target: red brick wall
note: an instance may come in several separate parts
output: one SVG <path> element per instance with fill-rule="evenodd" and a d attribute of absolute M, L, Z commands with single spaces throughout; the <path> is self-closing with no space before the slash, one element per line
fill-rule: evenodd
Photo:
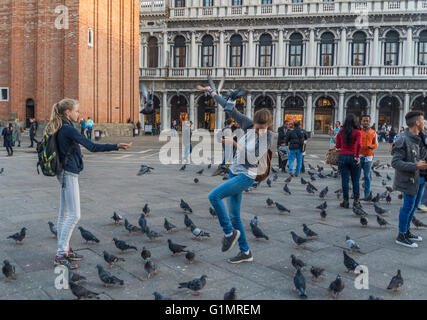
<path fill-rule="evenodd" d="M 0 87 L 10 87 L 10 102 L 0 102 L 0 119 L 9 119 L 11 112 L 17 112 L 20 119 L 25 119 L 25 103 L 29 98 L 35 101 L 36 118 L 41 122 L 49 118 L 52 106 L 56 102 L 65 97 L 78 99 L 83 118 L 91 117 L 97 122 L 126 122 L 128 118 L 138 119 L 139 99 L 138 86 L 139 24 L 139 0 L 1 0 L 0 13 L 0 75 Z M 54 9 L 59 5 L 66 5 L 69 10 L 69 30 L 58 30 L 54 23 L 58 15 Z M 94 30 L 94 47 L 88 47 L 88 27 Z"/>

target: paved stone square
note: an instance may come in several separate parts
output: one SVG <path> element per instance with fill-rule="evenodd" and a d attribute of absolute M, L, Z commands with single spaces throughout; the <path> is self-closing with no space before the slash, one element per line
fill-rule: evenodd
<path fill-rule="evenodd" d="M 103 292 L 101 299 L 152 299 L 154 290 L 176 300 L 197 299 L 222 299 L 224 292 L 236 286 L 238 299 L 299 299 L 293 291 L 293 269 L 289 255 L 294 254 L 308 265 L 304 271 L 309 299 L 329 299 L 327 288 L 338 273 L 343 276 L 345 288 L 340 299 L 366 299 L 371 295 L 389 299 L 426 299 L 427 295 L 425 288 L 427 272 L 426 263 L 427 246 L 422 242 L 417 250 L 401 247 L 394 243 L 397 231 L 398 212 L 401 202 L 394 191 L 391 205 L 381 201 L 381 206 L 391 210 L 385 217 L 391 226 L 385 229 L 379 229 L 372 204 L 364 204 L 364 208 L 369 214 L 369 226 L 363 229 L 351 210 L 341 210 L 334 191 L 340 188 L 340 179 L 317 179 L 313 184 L 320 190 L 329 185 L 327 221 L 321 221 L 316 206 L 321 203 L 318 193 L 309 196 L 299 179 L 293 179 L 289 186 L 293 195 L 285 195 L 282 190 L 287 174 L 279 174 L 279 179 L 269 188 L 264 181 L 258 188 L 243 195 L 241 214 L 254 258 L 254 262 L 235 265 L 230 264 L 225 260 L 238 252 L 237 246 L 226 255 L 221 252 L 222 231 L 217 220 L 209 215 L 208 192 L 222 182 L 222 177 L 212 177 L 215 166 L 210 169 L 205 165 L 188 165 L 185 172 L 179 171 L 180 165 L 160 165 L 158 156 L 162 143 L 158 142 L 158 137 L 119 138 L 111 137 L 100 142 L 134 141 L 134 145 L 130 151 L 99 154 L 84 153 L 85 168 L 80 178 L 82 218 L 78 224 L 94 233 L 100 240 L 99 244 L 85 245 L 78 230 L 74 232 L 71 242 L 73 248 L 86 257 L 80 264 L 78 273 L 88 278 L 82 285 L 96 292 Z M 1 149 L 0 166 L 5 169 L 0 178 L 0 261 L 7 259 L 17 268 L 17 280 L 5 283 L 2 274 L 0 280 L 0 299 L 75 299 L 69 290 L 57 290 L 54 285 L 55 277 L 53 261 L 56 250 L 56 240 L 49 231 L 47 221 L 56 222 L 59 203 L 59 185 L 56 179 L 37 175 L 35 152 L 27 148 L 26 140 L 21 148 L 17 148 L 14 156 L 9 159 Z M 145 202 L 150 204 L 151 214 L 147 219 L 151 229 L 164 233 L 163 222 L 165 217 L 178 227 L 178 231 L 170 235 L 165 235 L 158 241 L 150 243 L 145 235 L 138 233 L 128 237 L 124 226 L 115 226 L 110 218 L 115 210 L 136 225 Z M 342 251 L 346 234 L 361 246 L 362 254 L 351 254 L 355 260 L 369 268 L 369 290 L 356 290 L 354 284 L 355 275 L 345 273 Z M 111 271 L 126 282 L 123 287 L 104 288 L 97 275 L 96 264 L 106 265 L 102 255 L 103 249 L 126 259 Z M 315 137 L 309 141 L 306 165 L 324 165 L 326 174 L 331 171 L 329 166 L 321 164 L 330 142 L 324 137 Z M 191 232 L 184 228 L 184 216 L 179 206 L 180 198 L 186 199 L 194 211 L 190 217 L 199 228 L 211 233 L 211 238 L 202 242 L 193 240 Z M 290 235 L 291 230 L 302 236 L 303 222 L 320 235 L 307 245 L 307 250 L 296 250 Z M 199 263 L 187 265 L 183 254 L 172 258 L 166 242 L 168 238 L 193 250 Z M 183 289 L 178 289 L 178 283 L 200 277 L 203 273 L 208 276 L 207 284 L 198 298 Z M 159 266 L 159 273 L 148 281 L 140 254 L 143 245 L 151 250 L 153 261 Z M 248 223 L 256 214 L 259 218 L 259 225 L 271 240 L 255 241 Z M 401 291 L 394 293 L 386 290 L 387 284 L 400 268 L 405 282 Z M 138 251 L 119 254 L 112 241 L 113 236 L 125 240 L 137 247 Z M 267 209 L 265 201 L 269 197 L 291 209 L 291 215 L 279 215 L 277 209 Z M 5 237 L 18 231 L 24 226 L 29 230 L 22 246 Z M 309 270 L 312 265 L 325 268 L 324 280 L 312 283 Z M 389 164 L 391 159 L 387 144 L 381 144 L 375 159 Z M 147 164 L 155 168 L 153 172 L 142 176 L 136 176 L 141 164 Z M 373 192 L 383 192 L 382 178 L 374 178 Z M 383 178 L 387 174 L 394 175 L 393 169 L 379 169 Z M 422 213 L 416 213 L 419 220 L 427 221 Z M 202 168 L 206 168 L 202 176 L 195 175 Z M 425 230 L 419 230 L 419 235 L 427 237 Z M 193 182 L 195 176 L 201 181 L 197 184 Z M 273 158 L 273 165 L 277 167 L 277 159 Z"/>

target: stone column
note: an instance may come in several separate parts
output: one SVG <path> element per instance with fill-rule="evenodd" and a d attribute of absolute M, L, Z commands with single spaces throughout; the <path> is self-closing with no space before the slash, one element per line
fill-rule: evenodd
<path fill-rule="evenodd" d="M 377 97 L 376 93 L 373 93 L 371 96 L 370 117 L 371 115 L 371 125 L 375 124 L 378 125 L 378 119 L 376 118 L 377 112 L 376 113 L 377 105 L 376 107 L 377 101 Z"/>
<path fill-rule="evenodd" d="M 198 62 L 198 58 L 196 40 L 196 34 L 197 33 L 193 32 L 191 34 L 191 61 L 190 66 L 193 68 L 197 68 Z"/>
<path fill-rule="evenodd" d="M 277 94 L 276 99 L 276 108 L 274 118 L 274 131 L 277 131 L 278 129 L 281 125 L 281 116 L 282 112 L 281 94 Z"/>
<path fill-rule="evenodd" d="M 250 118 L 252 118 L 252 96 L 251 94 L 247 94 L 246 103 L 246 116 Z"/>
<path fill-rule="evenodd" d="M 404 124 L 405 115 L 409 112 L 410 104 L 410 97 L 409 93 L 405 93 L 404 100 L 403 113 L 401 109 L 400 111 L 401 115 L 400 116 L 401 122 L 400 120 L 399 129 L 400 131 L 400 127 L 401 127 L 407 124 L 405 122 Z"/>
<path fill-rule="evenodd" d="M 339 97 L 338 114 L 338 122 L 339 120 L 341 124 L 343 124 L 344 118 L 344 92 L 339 92 Z"/>
<path fill-rule="evenodd" d="M 372 75 L 374 76 L 378 76 L 379 74 L 379 59 L 381 56 L 381 47 L 379 44 L 379 29 L 377 26 L 374 30 L 374 36 L 373 45 L 371 49 L 372 59 L 371 63 L 373 66 L 372 71 Z"/>
<path fill-rule="evenodd" d="M 169 52 L 168 43 L 168 36 L 167 31 L 164 31 L 163 34 L 163 67 L 168 67 L 168 50 Z"/>
<path fill-rule="evenodd" d="M 347 40 L 346 29 L 344 28 L 342 29 L 341 30 L 340 49 L 339 56 L 340 54 L 339 67 L 339 75 L 344 75 L 346 74 L 347 56 Z"/>
<path fill-rule="evenodd" d="M 195 95 L 196 94 L 192 93 L 190 95 L 190 99 L 189 116 L 189 121 L 192 121 L 193 123 L 192 129 L 196 128 L 195 113 Z"/>
<path fill-rule="evenodd" d="M 404 48 L 405 53 L 404 54 L 404 58 L 403 62 L 406 66 L 405 71 L 405 75 L 411 76 L 412 70 L 411 66 L 414 65 L 413 48 L 412 27 L 408 27 L 407 31 L 407 35 L 406 44 Z"/>
<path fill-rule="evenodd" d="M 307 97 L 307 101 L 306 116 L 306 131 L 308 132 L 312 132 L 313 124 L 312 116 L 313 114 L 313 108 L 312 104 L 313 102 L 312 93 L 309 93 Z"/>
<path fill-rule="evenodd" d="M 313 76 L 314 74 L 314 70 L 316 63 L 316 47 L 315 38 L 314 29 L 310 29 L 308 50 L 308 66 L 309 66 L 308 70 L 308 74 L 309 76 Z"/>
<path fill-rule="evenodd" d="M 254 74 L 253 67 L 255 67 L 254 61 L 255 63 L 255 50 L 253 40 L 253 30 L 249 30 L 248 35 L 248 42 L 247 59 L 248 57 L 247 66 L 248 66 L 247 70 L 247 74 L 248 76 L 252 76 Z"/>
<path fill-rule="evenodd" d="M 278 37 L 278 41 L 277 60 L 277 66 L 279 67 L 283 67 L 285 63 L 284 62 L 285 53 L 283 39 L 283 29 L 280 29 L 279 32 Z"/>
<path fill-rule="evenodd" d="M 170 109 L 167 104 L 168 103 L 167 98 L 167 92 L 163 92 L 162 100 L 161 113 L 161 131 L 170 130 L 170 125 L 169 114 L 171 110 Z"/>

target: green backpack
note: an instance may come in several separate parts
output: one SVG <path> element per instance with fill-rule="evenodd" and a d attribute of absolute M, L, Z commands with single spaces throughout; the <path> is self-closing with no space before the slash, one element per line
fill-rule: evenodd
<path fill-rule="evenodd" d="M 60 160 L 58 147 L 57 140 L 57 133 L 51 134 L 45 133 L 45 134 L 40 142 L 37 142 L 37 151 L 38 155 L 37 170 L 38 174 L 40 174 L 39 167 L 41 168 L 43 175 L 52 177 L 60 174 L 62 170 L 62 165 Z M 71 146 L 65 157 L 65 162 L 72 148 Z"/>

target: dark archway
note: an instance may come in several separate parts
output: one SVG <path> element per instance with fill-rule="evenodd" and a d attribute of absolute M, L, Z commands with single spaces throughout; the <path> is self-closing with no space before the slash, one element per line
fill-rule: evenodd
<path fill-rule="evenodd" d="M 273 101 L 271 97 L 266 95 L 261 95 L 256 99 L 254 104 L 255 108 L 254 109 L 254 113 L 259 110 L 265 108 L 269 109 L 272 113 L 273 115 L 273 109 L 274 105 Z"/>
<path fill-rule="evenodd" d="M 302 98 L 298 96 L 290 96 L 285 100 L 284 105 L 284 115 L 283 119 L 292 122 L 299 121 L 300 123 L 300 128 L 304 127 L 304 102 Z"/>
<path fill-rule="evenodd" d="M 368 104 L 367 100 L 364 97 L 357 95 L 350 98 L 347 103 L 347 109 L 346 114 L 350 114 L 351 113 L 355 115 L 357 119 L 357 120 L 360 124 L 361 117 L 362 115 L 367 113 L 367 108 Z"/>
<path fill-rule="evenodd" d="M 335 113 L 335 102 L 333 98 L 328 96 L 321 96 L 316 100 L 315 107 L 314 130 L 315 133 L 324 134 L 328 134 L 331 126 L 333 125 Z"/>
<path fill-rule="evenodd" d="M 182 95 L 176 95 L 172 97 L 171 102 L 171 121 L 176 120 L 177 120 L 178 125 L 180 131 L 182 128 L 182 122 L 188 120 L 188 106 L 187 99 Z"/>
<path fill-rule="evenodd" d="M 30 126 L 30 120 L 31 118 L 35 118 L 35 104 L 33 99 L 28 99 L 26 102 L 26 118 L 25 116 L 26 122 L 26 128 L 29 128 Z"/>
<path fill-rule="evenodd" d="M 419 110 L 423 112 L 425 116 L 427 113 L 427 96 L 418 96 L 414 101 L 412 105 L 413 110 Z"/>
<path fill-rule="evenodd" d="M 197 128 L 201 128 L 206 129 L 212 131 L 215 129 L 215 103 L 214 99 L 209 96 L 203 95 L 198 99 L 197 107 L 198 109 L 197 115 L 198 114 Z"/>
<path fill-rule="evenodd" d="M 389 95 L 382 98 L 379 105 L 378 128 L 381 128 L 384 123 L 386 123 L 394 128 L 397 133 L 399 128 L 400 103 L 398 98 L 394 96 Z"/>
<path fill-rule="evenodd" d="M 144 115 L 144 122 L 147 123 L 147 122 L 155 128 L 159 129 L 160 127 L 160 118 L 161 120 L 160 114 L 161 110 L 160 109 L 160 101 L 158 97 L 156 96 L 155 95 L 153 99 L 154 105 L 154 111 L 153 113 L 148 115 Z"/>

